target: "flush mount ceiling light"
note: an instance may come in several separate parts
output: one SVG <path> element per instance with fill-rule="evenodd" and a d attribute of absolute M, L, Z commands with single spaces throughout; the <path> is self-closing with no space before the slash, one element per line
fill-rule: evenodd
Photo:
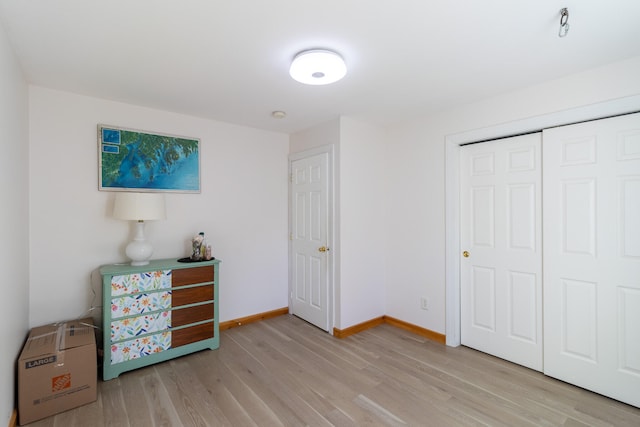
<path fill-rule="evenodd" d="M 321 49 L 314 49 L 300 52 L 295 57 L 290 68 L 290 74 L 292 78 L 301 83 L 311 85 L 324 85 L 336 82 L 344 77 L 347 72 L 346 64 L 340 55 L 332 51 Z"/>

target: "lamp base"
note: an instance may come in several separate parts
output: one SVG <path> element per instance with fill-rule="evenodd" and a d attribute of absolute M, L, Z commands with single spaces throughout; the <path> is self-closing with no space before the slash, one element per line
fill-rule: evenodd
<path fill-rule="evenodd" d="M 125 252 L 127 256 L 132 260 L 131 265 L 136 266 L 141 266 L 149 264 L 149 260 L 153 253 L 153 248 L 151 244 L 144 239 L 144 222 L 140 221 L 136 223 L 137 229 L 136 237 L 127 246 Z"/>
<path fill-rule="evenodd" d="M 145 241 L 138 241 L 134 240 L 127 245 L 125 252 L 128 258 L 132 260 L 131 265 L 136 266 L 147 265 L 153 253 L 153 248 L 151 244 Z"/>

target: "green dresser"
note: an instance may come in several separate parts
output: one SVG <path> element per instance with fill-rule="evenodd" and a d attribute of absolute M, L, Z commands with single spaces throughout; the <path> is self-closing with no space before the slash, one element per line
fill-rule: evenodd
<path fill-rule="evenodd" d="M 103 379 L 108 380 L 116 377 L 121 373 L 205 349 L 217 349 L 219 345 L 219 312 L 218 287 L 219 259 L 192 263 L 182 263 L 172 259 L 151 261 L 147 266 L 136 266 L 117 264 L 102 266 L 100 270 L 103 284 L 103 332 L 104 350 Z"/>

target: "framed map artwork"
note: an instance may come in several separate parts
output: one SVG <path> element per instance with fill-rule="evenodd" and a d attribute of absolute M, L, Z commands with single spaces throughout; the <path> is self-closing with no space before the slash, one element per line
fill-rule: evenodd
<path fill-rule="evenodd" d="M 99 165 L 99 190 L 104 191 L 173 192 L 200 193 L 200 139 L 183 137 L 171 135 L 150 133 L 132 129 L 103 125 L 98 125 Z"/>

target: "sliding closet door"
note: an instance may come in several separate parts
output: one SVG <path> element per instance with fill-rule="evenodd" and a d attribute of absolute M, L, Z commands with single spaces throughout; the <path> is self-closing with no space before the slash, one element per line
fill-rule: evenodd
<path fill-rule="evenodd" d="M 640 407 L 640 114 L 624 116 L 545 130 L 543 134 L 544 282 L 544 372 L 548 375 Z"/>
<path fill-rule="evenodd" d="M 461 344 L 537 370 L 542 370 L 541 215 L 541 169 L 540 144 L 541 134 L 539 133 L 461 147 L 461 250 L 461 334 Z"/>

